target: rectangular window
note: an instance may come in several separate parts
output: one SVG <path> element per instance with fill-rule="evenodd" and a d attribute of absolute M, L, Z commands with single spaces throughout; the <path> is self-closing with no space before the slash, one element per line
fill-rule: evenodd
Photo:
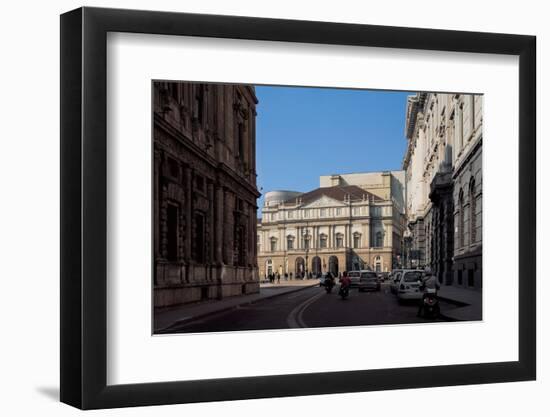
<path fill-rule="evenodd" d="M 276 251 L 277 247 L 276 249 L 276 239 L 271 239 L 270 244 L 271 242 L 271 244 L 270 248 L 272 252 Z"/>
<path fill-rule="evenodd" d="M 320 248 L 326 248 L 327 246 L 327 239 L 326 235 L 322 235 L 320 238 Z"/>
<path fill-rule="evenodd" d="M 293 248 L 293 239 L 289 239 L 291 238 L 287 239 L 287 249 L 292 250 Z"/>
<path fill-rule="evenodd" d="M 474 270 L 472 269 L 468 269 L 468 285 L 469 287 L 473 287 L 474 285 Z"/>
<path fill-rule="evenodd" d="M 205 263 L 205 232 L 204 215 L 201 213 L 196 213 L 194 217 L 194 254 L 194 258 L 197 263 Z"/>
<path fill-rule="evenodd" d="M 196 190 L 201 191 L 199 192 L 204 192 L 204 179 L 202 176 L 198 175 L 196 175 L 195 178 L 195 182 Z"/>
<path fill-rule="evenodd" d="M 169 83 L 169 89 L 171 97 L 177 102 L 179 102 L 178 85 L 177 83 Z"/>
<path fill-rule="evenodd" d="M 354 235 L 353 242 L 354 248 L 360 248 L 360 236 L 358 235 Z"/>
<path fill-rule="evenodd" d="M 309 212 L 308 210 L 304 210 L 303 212 L 303 216 L 304 218 L 308 218 L 309 216 Z"/>
<path fill-rule="evenodd" d="M 237 156 L 243 159 L 244 157 L 244 124 L 239 122 L 238 127 L 238 137 Z"/>
<path fill-rule="evenodd" d="M 167 260 L 172 262 L 177 261 L 178 255 L 178 214 L 179 210 L 177 205 L 172 204 L 168 204 L 167 213 Z"/>
<path fill-rule="evenodd" d="M 336 216 L 340 216 L 342 211 L 341 208 L 336 208 Z"/>
<path fill-rule="evenodd" d="M 198 122 L 198 123 L 203 124 L 204 120 L 204 95 L 203 86 L 201 85 L 196 88 L 195 101 L 195 116 Z"/>
<path fill-rule="evenodd" d="M 326 215 L 326 209 L 322 208 L 321 210 L 320 208 L 320 217 L 325 217 Z"/>
<path fill-rule="evenodd" d="M 169 174 L 173 179 L 178 180 L 180 171 L 179 165 L 177 161 L 174 159 L 169 157 L 167 158 L 168 170 Z"/>
<path fill-rule="evenodd" d="M 236 226 L 235 231 L 234 238 L 235 260 L 237 266 L 245 266 L 246 262 L 246 250 L 245 243 L 246 229 L 242 226 Z"/>
<path fill-rule="evenodd" d="M 293 218 L 293 211 L 288 211 L 288 218 L 291 219 Z"/>

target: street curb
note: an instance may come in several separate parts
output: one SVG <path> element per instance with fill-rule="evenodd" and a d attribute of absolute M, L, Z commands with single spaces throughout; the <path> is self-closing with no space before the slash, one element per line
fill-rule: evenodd
<path fill-rule="evenodd" d="M 284 292 L 270 295 L 263 298 L 254 300 L 246 301 L 242 303 L 226 307 L 220 309 L 198 314 L 184 319 L 178 320 L 168 326 L 158 330 L 154 330 L 153 334 L 162 334 L 167 333 L 173 328 L 198 319 L 228 311 L 244 306 L 249 305 L 270 299 L 280 296 L 289 294 L 297 292 L 302 290 L 319 286 L 320 284 L 316 283 L 311 285 L 296 287 L 298 288 Z"/>
<path fill-rule="evenodd" d="M 471 304 L 463 302 L 462 302 L 449 298 L 438 296 L 439 299 L 448 303 L 452 304 L 456 306 L 456 308 L 451 310 L 452 312 L 453 310 L 465 307 L 472 305 Z M 465 321 L 463 320 L 457 319 L 449 316 L 445 314 L 440 311 L 440 316 L 444 318 L 449 321 L 455 322 L 460 321 Z"/>
<path fill-rule="evenodd" d="M 451 298 L 443 297 L 438 294 L 437 297 L 437 298 L 441 300 L 457 306 L 458 307 L 463 307 L 468 306 L 471 304 L 455 300 Z"/>

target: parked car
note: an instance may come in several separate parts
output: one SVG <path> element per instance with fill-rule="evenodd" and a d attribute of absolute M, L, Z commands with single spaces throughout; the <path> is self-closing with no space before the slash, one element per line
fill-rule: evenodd
<path fill-rule="evenodd" d="M 397 270 L 393 270 L 389 279 L 390 279 L 390 292 L 394 294 L 397 294 L 399 283 L 403 270 L 399 269 L 395 269 Z"/>
<path fill-rule="evenodd" d="M 359 280 L 358 289 L 360 292 L 370 290 L 376 291 L 380 291 L 381 286 L 380 281 L 376 272 L 368 271 L 361 271 Z"/>
<path fill-rule="evenodd" d="M 378 277 L 380 280 L 381 281 L 385 281 L 389 279 L 390 275 L 390 273 L 388 272 L 378 272 Z"/>
<path fill-rule="evenodd" d="M 420 284 L 424 275 L 424 271 L 419 269 L 415 270 L 403 270 L 400 276 L 397 289 L 397 296 L 399 300 L 420 300 L 423 294 L 420 288 Z"/>

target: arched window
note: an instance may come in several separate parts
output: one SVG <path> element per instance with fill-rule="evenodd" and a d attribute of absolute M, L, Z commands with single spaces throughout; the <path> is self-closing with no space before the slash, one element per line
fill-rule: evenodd
<path fill-rule="evenodd" d="M 378 272 L 382 272 L 382 260 L 381 256 L 376 256 L 375 261 L 375 271 Z"/>
<path fill-rule="evenodd" d="M 266 262 L 266 275 L 271 275 L 273 272 L 273 263 L 271 259 L 268 259 Z"/>
<path fill-rule="evenodd" d="M 457 229 L 458 235 L 458 245 L 460 248 L 464 247 L 465 242 L 464 241 L 464 194 L 462 188 L 459 192 L 458 207 L 458 225 Z"/>
<path fill-rule="evenodd" d="M 475 243 L 477 239 L 476 232 L 476 206 L 475 183 L 475 178 L 470 181 L 469 189 L 470 211 L 470 242 L 471 244 Z"/>

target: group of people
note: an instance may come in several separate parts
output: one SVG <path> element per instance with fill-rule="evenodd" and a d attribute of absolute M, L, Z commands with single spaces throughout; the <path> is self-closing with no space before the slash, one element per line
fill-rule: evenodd
<path fill-rule="evenodd" d="M 267 276 L 267 281 L 272 284 L 276 283 L 279 284 L 281 279 L 281 275 L 278 271 L 277 273 L 269 273 Z M 289 277 L 289 275 L 290 274 L 286 273 L 284 275 L 284 280 L 287 281 L 288 281 Z M 292 272 L 290 275 L 290 279 L 292 279 Z"/>

